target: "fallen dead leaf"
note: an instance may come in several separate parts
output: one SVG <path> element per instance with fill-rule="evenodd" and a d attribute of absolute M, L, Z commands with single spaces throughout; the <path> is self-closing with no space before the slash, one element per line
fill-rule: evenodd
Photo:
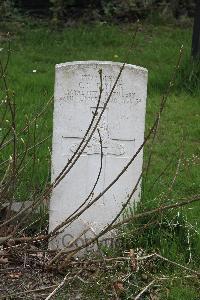
<path fill-rule="evenodd" d="M 4 264 L 8 263 L 8 258 L 2 257 L 0 257 L 0 264 Z"/>
<path fill-rule="evenodd" d="M 22 273 L 20 272 L 14 272 L 16 273 L 12 272 L 14 273 L 9 273 L 9 277 L 14 278 L 12 279 L 17 279 L 21 277 L 22 275 Z"/>
<path fill-rule="evenodd" d="M 125 289 L 122 281 L 119 280 L 113 283 L 113 285 L 115 290 L 118 295 L 122 294 L 123 293 Z"/>

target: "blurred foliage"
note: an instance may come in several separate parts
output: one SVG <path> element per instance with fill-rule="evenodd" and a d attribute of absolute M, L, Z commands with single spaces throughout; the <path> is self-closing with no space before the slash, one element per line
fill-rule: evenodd
<path fill-rule="evenodd" d="M 50 16 L 54 24 L 57 24 L 71 20 L 77 20 L 90 21 L 94 20 L 99 21 L 134 21 L 138 18 L 145 18 L 156 13 L 162 16 L 172 17 L 176 18 L 193 16 L 195 5 L 195 0 L 128 0 L 56 0 L 43 0 L 45 1 L 33 0 L 29 1 L 23 0 L 0 0 L 0 18 L 10 16 L 14 13 L 16 8 L 21 11 L 35 16 L 40 15 Z"/>
<path fill-rule="evenodd" d="M 0 21 L 1 21 L 5 20 L 10 19 L 15 15 L 17 15 L 17 9 L 14 4 L 13 1 L 9 0 L 0 0 Z"/>
<path fill-rule="evenodd" d="M 181 16 L 187 16 L 191 17 L 193 15 L 195 4 L 195 0 L 174 0 L 176 1 L 168 0 L 103 0 L 96 0 L 92 1 L 78 0 L 51 0 L 52 10 L 57 12 L 57 17 L 65 18 L 70 16 L 70 14 L 84 18 L 84 13 L 87 19 L 93 18 L 94 15 L 101 20 L 106 21 L 118 20 L 123 21 L 134 21 L 138 18 L 145 18 L 155 12 L 162 15 L 172 16 L 178 18 Z"/>
<path fill-rule="evenodd" d="M 64 7 L 64 1 L 62 0 L 50 0 L 51 5 L 50 9 L 52 12 L 52 21 L 55 25 L 59 24 L 59 22 L 63 19 Z"/>

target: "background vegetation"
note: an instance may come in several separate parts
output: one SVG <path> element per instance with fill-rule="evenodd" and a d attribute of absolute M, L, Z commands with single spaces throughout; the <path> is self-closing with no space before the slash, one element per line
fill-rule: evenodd
<path fill-rule="evenodd" d="M 190 17 L 194 15 L 195 0 L 177 0 L 173 1 L 169 0 L 141 0 L 143 1 L 135 0 L 91 0 L 87 1 L 83 0 L 49 0 L 41 1 L 37 0 L 35 1 L 13 0 L 3 0 L 0 4 L 1 18 L 7 18 L 17 11 L 27 15 L 44 16 L 49 16 L 55 24 L 60 23 L 73 23 L 78 20 L 86 22 L 97 21 L 120 22 L 127 22 L 134 21 L 138 18 L 143 19 L 158 15 L 164 18 L 175 18 Z"/>

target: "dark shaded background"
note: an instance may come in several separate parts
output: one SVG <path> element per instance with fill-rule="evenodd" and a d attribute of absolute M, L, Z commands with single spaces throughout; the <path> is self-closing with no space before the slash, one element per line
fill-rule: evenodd
<path fill-rule="evenodd" d="M 21 11 L 33 15 L 38 15 L 51 16 L 56 14 L 56 17 L 62 18 L 71 17 L 79 18 L 85 13 L 91 12 L 91 15 L 87 15 L 89 20 L 94 14 L 96 18 L 103 19 L 107 18 L 112 19 L 118 19 L 122 18 L 130 20 L 134 19 L 137 17 L 145 17 L 152 13 L 171 14 L 174 18 L 178 18 L 182 16 L 192 17 L 194 14 L 195 0 L 133 0 L 41 0 L 15 0 L 11 1 L 7 0 L 7 2 L 12 2 L 12 5 Z"/>

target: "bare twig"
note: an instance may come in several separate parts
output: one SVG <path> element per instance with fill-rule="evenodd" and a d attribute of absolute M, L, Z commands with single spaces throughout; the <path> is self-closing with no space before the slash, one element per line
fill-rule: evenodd
<path fill-rule="evenodd" d="M 35 116 L 30 120 L 29 121 L 29 126 L 30 126 L 35 123 L 35 121 L 41 117 L 47 110 L 47 109 L 52 102 L 53 98 L 53 96 L 51 96 L 42 110 L 40 109 L 39 108 L 39 112 L 35 114 Z M 26 132 L 28 128 L 27 125 L 25 127 L 21 129 L 17 134 L 16 132 L 16 137 L 20 136 L 22 133 Z M 7 146 L 12 142 L 13 138 L 10 138 L 9 140 L 4 143 L 1 147 L 1 150 Z"/>
<path fill-rule="evenodd" d="M 57 287 L 57 285 L 50 285 L 52 286 L 48 286 L 40 288 L 29 290 L 24 291 L 20 292 L 17 292 L 17 295 L 20 295 L 34 293 L 39 293 L 43 291 L 52 289 Z M 15 297 L 16 295 L 16 293 L 12 293 L 14 294 L 10 294 L 7 296 L 11 297 Z M 0 298 L 1 299 L 5 299 L 5 296 L 1 297 Z"/>
<path fill-rule="evenodd" d="M 62 281 L 56 288 L 57 289 L 52 290 L 54 291 L 52 292 L 48 295 L 49 296 L 44 299 L 47 300 L 48 300 L 52 298 L 58 291 L 67 281 L 68 279 L 69 281 L 69 274 L 71 273 L 67 273 Z"/>
<path fill-rule="evenodd" d="M 47 267 L 49 267 L 57 260 L 66 252 L 66 249 L 63 249 L 61 250 L 55 255 L 53 259 L 48 262 Z M 88 232 L 90 228 L 89 227 L 87 228 L 81 232 L 81 234 L 77 237 L 73 239 L 71 240 L 73 241 L 70 241 L 67 247 L 68 248 L 72 245 L 81 237 L 86 233 Z"/>
<path fill-rule="evenodd" d="M 97 131 L 99 136 L 100 150 L 101 150 L 100 161 L 100 165 L 99 172 L 97 176 L 96 180 L 93 186 L 91 191 L 88 196 L 80 206 L 70 215 L 68 217 L 66 220 L 66 221 L 68 220 L 76 214 L 87 202 L 93 194 L 94 191 L 99 181 L 102 170 L 103 164 L 103 149 L 102 140 L 99 129 L 97 127 Z M 102 85 L 102 81 L 101 79 L 101 83 Z M 98 103 L 97 107 L 99 105 Z M 101 87 L 100 88 L 101 90 Z"/>
<path fill-rule="evenodd" d="M 174 208 L 179 208 L 179 207 L 194 203 L 195 202 L 200 201 L 200 195 L 195 195 L 188 200 L 182 201 L 178 203 L 164 206 L 161 206 L 155 209 L 138 214 L 133 215 L 111 226 L 106 230 L 105 229 L 100 232 L 97 237 L 94 238 L 90 240 L 86 243 L 84 245 L 80 246 L 73 250 L 69 250 L 68 253 L 72 253 L 74 254 L 87 247 L 94 243 L 94 242 L 107 232 L 117 228 L 132 221 L 136 219 L 143 218 L 147 216 L 152 215 L 156 213 L 160 213 L 166 210 L 168 210 Z"/>
<path fill-rule="evenodd" d="M 164 257 L 159 254 L 156 253 L 152 255 L 155 256 L 169 263 L 181 268 L 182 269 L 183 269 L 190 272 L 191 273 L 192 273 L 198 276 L 198 277 L 200 276 L 200 272 L 197 271 L 187 267 L 183 265 L 168 259 L 169 258 Z"/>
<path fill-rule="evenodd" d="M 176 155 L 178 151 L 178 149 L 175 149 L 177 150 L 173 153 L 172 154 L 172 158 L 168 161 L 166 165 L 160 173 L 155 179 L 152 184 L 148 190 L 148 193 L 153 189 L 155 185 L 161 177 L 165 174 L 167 170 L 174 160 L 175 153 Z"/>
<path fill-rule="evenodd" d="M 99 96 L 95 110 L 90 123 L 88 127 L 82 140 L 74 153 L 62 170 L 56 178 L 55 181 L 55 185 L 59 180 L 58 184 L 62 180 L 61 178 L 65 173 L 65 175 L 70 171 L 66 171 L 69 166 L 71 167 L 70 168 L 71 169 L 75 163 L 76 163 L 80 156 L 81 155 L 88 144 L 91 138 L 87 140 L 85 144 L 81 150 L 81 148 L 85 141 L 89 133 L 92 128 L 96 117 L 97 117 L 101 99 L 103 90 L 102 84 L 102 69 L 99 70 L 100 81 Z M 94 126 L 96 130 L 98 124 Z M 69 164 L 74 164 L 72 165 L 71 165 Z M 64 175 L 63 179 L 65 177 Z M 75 159 L 74 161 L 72 160 Z M 91 136 L 92 138 L 92 135 Z"/>
<path fill-rule="evenodd" d="M 151 281 L 148 285 L 144 287 L 140 293 L 133 299 L 136 300 L 140 299 L 143 294 L 155 283 L 155 279 Z"/>
<path fill-rule="evenodd" d="M 195 195 L 191 197 L 187 199 L 187 198 L 182 199 L 173 204 L 163 206 L 159 206 L 159 207 L 152 210 L 149 210 L 145 212 L 138 214 L 133 215 L 120 221 L 111 227 L 111 231 L 112 230 L 121 226 L 125 224 L 127 224 L 131 221 L 148 216 L 158 213 L 162 213 L 164 211 L 172 209 L 179 208 L 183 206 L 191 204 L 195 202 L 199 202 L 200 200 L 200 195 Z"/>
<path fill-rule="evenodd" d="M 183 44 L 180 49 L 180 55 L 178 60 L 175 66 L 174 70 L 172 74 L 168 85 L 165 93 L 164 93 L 160 103 L 160 106 L 161 108 L 166 101 L 170 93 L 172 86 L 173 86 L 176 79 L 178 69 L 179 69 L 182 56 L 183 50 Z M 158 131 L 160 121 L 161 113 L 159 110 L 157 117 L 158 120 L 154 130 L 153 137 L 150 149 L 150 152 L 147 164 L 146 171 L 146 177 L 147 177 L 149 169 L 151 162 L 153 152 L 153 148 L 156 138 Z"/>

